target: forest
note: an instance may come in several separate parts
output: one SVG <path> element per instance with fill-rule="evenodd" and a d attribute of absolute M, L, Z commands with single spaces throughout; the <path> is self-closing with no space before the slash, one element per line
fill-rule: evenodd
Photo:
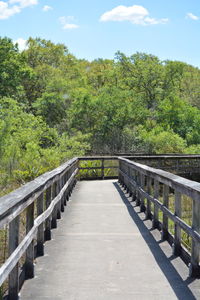
<path fill-rule="evenodd" d="M 136 53 L 130 56 L 120 52 L 116 52 L 114 59 L 97 59 L 91 62 L 83 59 L 77 59 L 64 44 L 55 44 L 50 41 L 39 38 L 29 38 L 26 50 L 20 52 L 17 45 L 9 38 L 3 36 L 0 40 L 0 185 L 2 194 L 8 187 L 13 188 L 55 167 L 73 156 L 91 154 L 136 153 L 185 153 L 196 154 L 200 152 L 200 69 L 179 61 L 162 61 L 154 55 L 143 53 Z"/>

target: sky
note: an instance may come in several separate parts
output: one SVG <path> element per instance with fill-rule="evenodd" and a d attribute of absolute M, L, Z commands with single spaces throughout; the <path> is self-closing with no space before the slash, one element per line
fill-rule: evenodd
<path fill-rule="evenodd" d="M 0 0 L 0 37 L 6 36 L 18 42 L 20 49 L 24 48 L 26 40 L 30 37 L 40 37 L 49 40 L 55 43 L 64 43 L 68 48 L 70 53 L 74 54 L 78 58 L 92 60 L 99 58 L 104 58 L 113 59 L 118 50 L 129 56 L 137 52 L 143 52 L 157 56 L 162 60 L 175 60 L 182 61 L 200 68 L 200 0 L 86 0 Z"/>

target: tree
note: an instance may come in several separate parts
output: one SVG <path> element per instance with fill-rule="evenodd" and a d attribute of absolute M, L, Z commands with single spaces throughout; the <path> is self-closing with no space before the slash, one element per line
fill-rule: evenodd
<path fill-rule="evenodd" d="M 4 37 L 6 38 L 0 38 L 0 96 L 3 97 L 12 97 L 16 99 L 21 96 L 21 95 L 23 93 L 22 80 L 23 73 L 26 72 L 26 65 L 19 52 L 18 49 L 17 45 L 13 44 L 11 39 Z"/>

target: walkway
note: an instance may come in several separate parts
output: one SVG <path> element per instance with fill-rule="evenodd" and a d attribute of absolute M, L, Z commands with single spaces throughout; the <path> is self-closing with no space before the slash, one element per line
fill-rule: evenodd
<path fill-rule="evenodd" d="M 111 300 L 182 299 L 200 299 L 200 281 L 187 279 L 188 270 L 179 258 L 171 257 L 171 249 L 166 242 L 159 241 L 160 236 L 157 230 L 149 231 L 148 227 L 150 223 L 148 221 L 142 222 L 143 214 L 138 213 L 129 200 L 120 189 L 116 181 L 82 181 L 77 184 L 64 214 L 58 224 L 58 228 L 53 231 L 53 240 L 45 243 L 45 256 L 38 258 L 36 262 L 36 274 L 35 278 L 25 282 L 21 292 L 20 300 Z"/>

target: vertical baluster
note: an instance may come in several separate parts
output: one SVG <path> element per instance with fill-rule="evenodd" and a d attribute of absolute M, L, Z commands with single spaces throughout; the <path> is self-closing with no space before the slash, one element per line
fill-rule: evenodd
<path fill-rule="evenodd" d="M 61 212 L 64 212 L 64 208 L 65 210 L 64 205 L 65 197 L 65 193 L 64 193 L 61 199 Z M 66 175 L 63 175 L 62 177 L 61 175 L 60 182 L 61 190 L 64 186 L 64 177 Z"/>
<path fill-rule="evenodd" d="M 34 242 L 32 241 L 30 245 L 28 247 L 26 251 L 25 268 L 25 278 L 28 279 L 33 278 L 34 276 Z M 33 203 L 29 205 L 26 211 L 26 234 L 29 232 L 34 225 L 34 201 Z"/>
<path fill-rule="evenodd" d="M 162 240 L 167 240 L 168 236 L 168 218 L 166 214 L 164 213 L 163 214 L 162 234 Z M 164 184 L 163 189 L 163 204 L 167 209 L 169 206 L 169 186 L 168 186 Z"/>
<path fill-rule="evenodd" d="M 19 222 L 20 218 L 18 215 L 14 220 L 10 222 L 9 227 L 9 255 L 11 255 L 17 247 L 19 243 Z M 9 276 L 9 300 L 16 300 L 18 299 L 19 285 L 19 267 L 18 262 L 15 267 L 13 269 Z"/>
<path fill-rule="evenodd" d="M 126 174 L 127 176 L 125 180 L 126 180 L 125 187 L 126 193 L 130 192 L 129 191 L 129 181 L 128 177 L 129 167 L 127 162 L 126 165 Z"/>
<path fill-rule="evenodd" d="M 57 210 L 57 219 L 61 219 L 61 200 L 58 200 L 60 201 L 56 204 Z M 56 190 L 56 197 L 58 195 L 61 189 L 60 175 L 58 181 L 57 179 Z"/>
<path fill-rule="evenodd" d="M 145 188 L 145 175 L 141 173 L 140 175 L 140 179 L 141 189 L 144 190 Z M 140 210 L 141 212 L 145 212 L 146 209 L 144 203 L 144 197 L 141 193 Z"/>
<path fill-rule="evenodd" d="M 133 168 L 133 176 L 132 176 L 134 183 L 134 185 L 132 193 L 132 201 L 135 201 L 136 199 L 136 189 L 135 184 L 136 186 L 136 172 Z"/>
<path fill-rule="evenodd" d="M 122 160 L 118 159 L 118 183 L 121 184 L 122 184 L 121 174 L 120 170 L 121 172 L 121 161 Z"/>
<path fill-rule="evenodd" d="M 72 182 L 69 183 L 69 187 L 68 194 L 70 198 L 72 191 Z M 70 179 L 72 172 L 71 171 L 71 167 L 68 172 L 68 178 Z"/>
<path fill-rule="evenodd" d="M 147 200 L 146 215 L 146 219 L 150 219 L 151 217 L 151 202 L 148 198 Z M 152 181 L 151 177 L 148 176 L 147 179 L 147 191 L 148 195 L 151 195 L 151 187 Z"/>
<path fill-rule="evenodd" d="M 37 239 L 37 256 L 41 256 L 44 255 L 44 223 L 40 224 L 38 228 Z M 41 215 L 43 213 L 44 209 L 44 195 L 43 193 L 38 197 L 37 202 L 37 216 Z"/>
<path fill-rule="evenodd" d="M 136 199 L 136 205 L 139 206 L 140 206 L 140 194 L 138 189 L 141 185 L 140 180 L 140 174 L 138 170 L 137 172 L 136 179 L 137 185 L 137 189 L 136 196 L 137 194 Z"/>
<path fill-rule="evenodd" d="M 178 224 L 174 224 L 174 239 L 173 250 L 173 254 L 179 256 L 181 252 L 181 229 L 179 225 Z M 175 191 L 175 215 L 181 218 L 181 193 L 176 190 Z"/>
<path fill-rule="evenodd" d="M 69 184 L 66 192 L 67 194 L 67 201 L 69 201 L 70 193 L 70 186 Z M 67 181 L 69 181 L 69 169 L 67 172 Z"/>
<path fill-rule="evenodd" d="M 101 179 L 105 180 L 104 179 L 104 158 L 102 158 L 101 161 Z"/>
<path fill-rule="evenodd" d="M 50 217 L 46 219 L 45 224 L 45 240 L 51 240 L 51 217 Z M 46 208 L 48 208 L 51 203 L 52 197 L 52 186 L 49 186 L 46 191 Z"/>
<path fill-rule="evenodd" d="M 131 171 L 131 167 L 129 164 L 128 169 L 129 183 L 129 197 L 133 196 L 132 195 L 132 191 L 133 191 L 131 180 L 132 180 Z"/>
<path fill-rule="evenodd" d="M 158 217 L 158 206 L 157 208 L 156 204 L 154 204 L 154 208 L 153 221 L 152 227 L 155 229 L 156 227 L 157 229 L 159 224 Z M 154 198 L 157 199 L 159 198 L 159 183 L 158 181 L 154 179 Z"/>
<path fill-rule="evenodd" d="M 195 277 L 200 276 L 199 257 L 200 259 L 200 244 L 194 240 L 192 240 L 192 243 L 191 260 L 189 274 L 191 277 Z M 200 204 L 198 196 L 197 199 L 193 199 L 192 218 L 192 227 L 196 232 L 200 233 Z"/>
<path fill-rule="evenodd" d="M 52 215 L 51 227 L 53 228 L 57 228 L 57 207 L 55 206 L 53 210 Z M 56 183 L 55 181 L 52 187 L 53 191 L 52 189 L 52 200 L 53 198 L 53 201 L 56 196 Z"/>
<path fill-rule="evenodd" d="M 64 195 L 64 204 L 66 207 L 67 203 L 67 199 L 68 201 L 67 194 L 67 190 L 66 188 Z M 67 182 L 67 172 L 65 172 L 64 177 L 64 186 Z"/>

